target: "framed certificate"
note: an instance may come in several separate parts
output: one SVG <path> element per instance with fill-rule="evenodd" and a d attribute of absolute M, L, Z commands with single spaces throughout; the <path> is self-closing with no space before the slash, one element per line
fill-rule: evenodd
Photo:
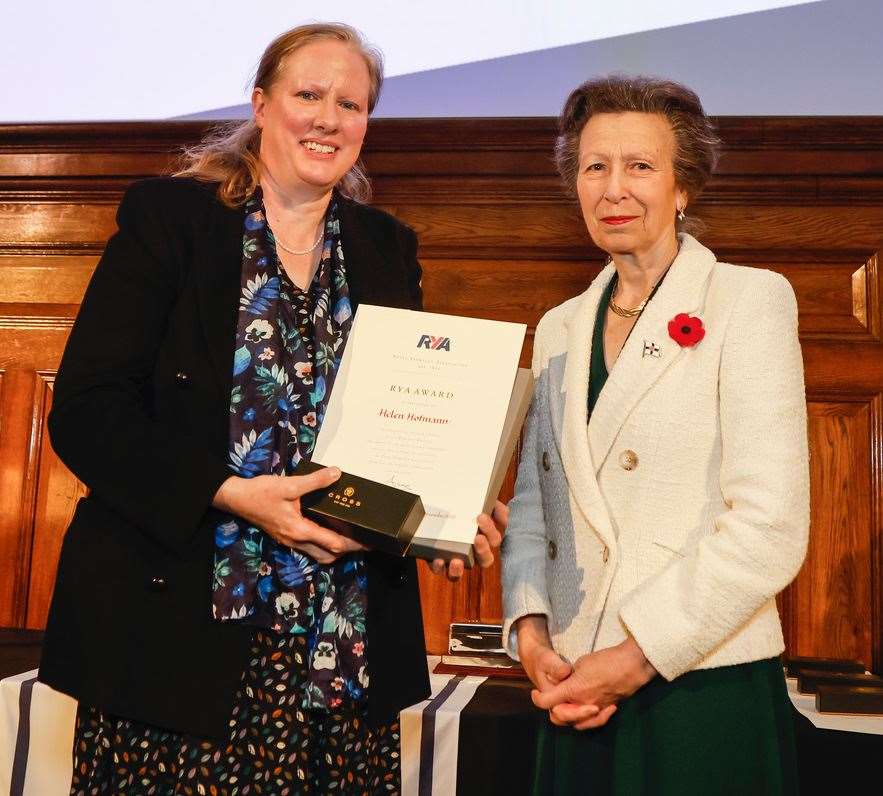
<path fill-rule="evenodd" d="M 426 513 L 415 533 L 408 553 L 424 558 L 462 558 L 471 565 L 477 515 L 492 508 L 513 451 L 532 394 L 531 372 L 517 368 L 526 330 L 526 325 L 366 305 L 359 306 L 313 455 L 313 462 L 337 466 L 346 472 L 421 496 Z"/>

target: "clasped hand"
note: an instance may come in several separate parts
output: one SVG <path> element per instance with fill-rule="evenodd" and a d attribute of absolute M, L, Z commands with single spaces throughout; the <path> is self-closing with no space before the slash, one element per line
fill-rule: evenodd
<path fill-rule="evenodd" d="M 307 493 L 330 486 L 340 478 L 342 472 L 336 467 L 327 467 L 304 476 L 287 476 L 263 475 L 248 479 L 232 476 L 225 481 L 215 494 L 212 506 L 240 517 L 260 528 L 279 543 L 297 550 L 323 564 L 329 564 L 347 553 L 368 550 L 364 545 L 318 524 L 302 515 L 300 498 Z M 508 518 L 508 508 L 497 500 L 492 517 L 482 513 L 477 519 L 478 529 L 474 544 L 478 564 L 483 567 L 490 566 L 494 560 L 494 550 L 499 548 Z M 457 580 L 465 573 L 462 560 L 446 562 L 438 559 L 431 565 L 434 572 L 446 572 L 449 579 Z"/>
<path fill-rule="evenodd" d="M 536 687 L 531 694 L 532 700 L 537 707 L 549 711 L 550 721 L 559 726 L 571 726 L 579 730 L 602 727 L 617 710 L 617 703 L 633 694 L 656 675 L 656 671 L 646 658 L 633 638 L 629 638 L 621 644 L 582 656 L 571 665 L 558 656 L 550 646 L 539 644 L 522 661 L 528 674 Z"/>

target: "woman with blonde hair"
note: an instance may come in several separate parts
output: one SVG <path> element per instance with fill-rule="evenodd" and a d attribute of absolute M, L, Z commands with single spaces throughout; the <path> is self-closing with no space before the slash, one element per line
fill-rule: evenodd
<path fill-rule="evenodd" d="M 354 793 L 397 792 L 399 785 L 397 712 L 429 694 L 415 561 L 375 553 L 301 515 L 300 496 L 335 482 L 340 472 L 329 467 L 305 477 L 291 474 L 312 452 L 359 302 L 420 310 L 422 300 L 416 234 L 390 216 L 364 205 L 369 186 L 358 162 L 369 115 L 378 100 L 382 79 L 381 57 L 345 24 L 315 24 L 292 29 L 272 42 L 259 62 L 252 99 L 253 119 L 217 133 L 189 152 L 188 165 L 175 177 L 140 181 L 128 189 L 118 210 L 118 224 L 89 285 L 60 366 L 49 425 L 53 446 L 67 466 L 89 487 L 65 536 L 40 669 L 40 680 L 79 699 L 74 748 L 73 794 Z M 476 547 L 480 564 L 489 565 L 501 537 L 493 520 L 482 515 Z M 462 575 L 462 564 L 450 564 L 449 577 Z"/>

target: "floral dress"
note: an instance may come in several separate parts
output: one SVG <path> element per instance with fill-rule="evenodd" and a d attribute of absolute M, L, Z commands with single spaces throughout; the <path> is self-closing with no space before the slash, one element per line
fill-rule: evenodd
<path fill-rule="evenodd" d="M 366 574 L 362 556 L 350 555 L 327 567 L 279 543 L 238 517 L 227 516 L 216 527 L 212 609 L 216 620 L 245 622 L 255 626 L 249 661 L 234 699 L 227 741 L 214 741 L 165 730 L 81 705 L 77 713 L 71 794 L 207 794 L 398 793 L 400 780 L 398 723 L 368 729 L 364 700 L 368 684 L 365 627 Z M 236 475 L 289 474 L 302 458 L 310 459 L 352 320 L 340 233 L 333 199 L 326 217 L 324 244 L 317 274 L 306 292 L 293 284 L 280 264 L 259 191 L 246 204 L 239 320 L 233 366 L 229 466 Z"/>

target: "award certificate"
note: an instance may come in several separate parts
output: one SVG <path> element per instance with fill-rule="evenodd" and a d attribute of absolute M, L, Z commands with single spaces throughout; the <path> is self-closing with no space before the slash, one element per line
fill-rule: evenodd
<path fill-rule="evenodd" d="M 397 309 L 362 304 L 358 308 L 312 458 L 316 461 L 421 496 L 426 513 L 413 538 L 411 553 L 422 557 L 463 558 L 471 563 L 477 515 L 486 509 L 494 476 L 513 393 L 526 325 Z"/>

